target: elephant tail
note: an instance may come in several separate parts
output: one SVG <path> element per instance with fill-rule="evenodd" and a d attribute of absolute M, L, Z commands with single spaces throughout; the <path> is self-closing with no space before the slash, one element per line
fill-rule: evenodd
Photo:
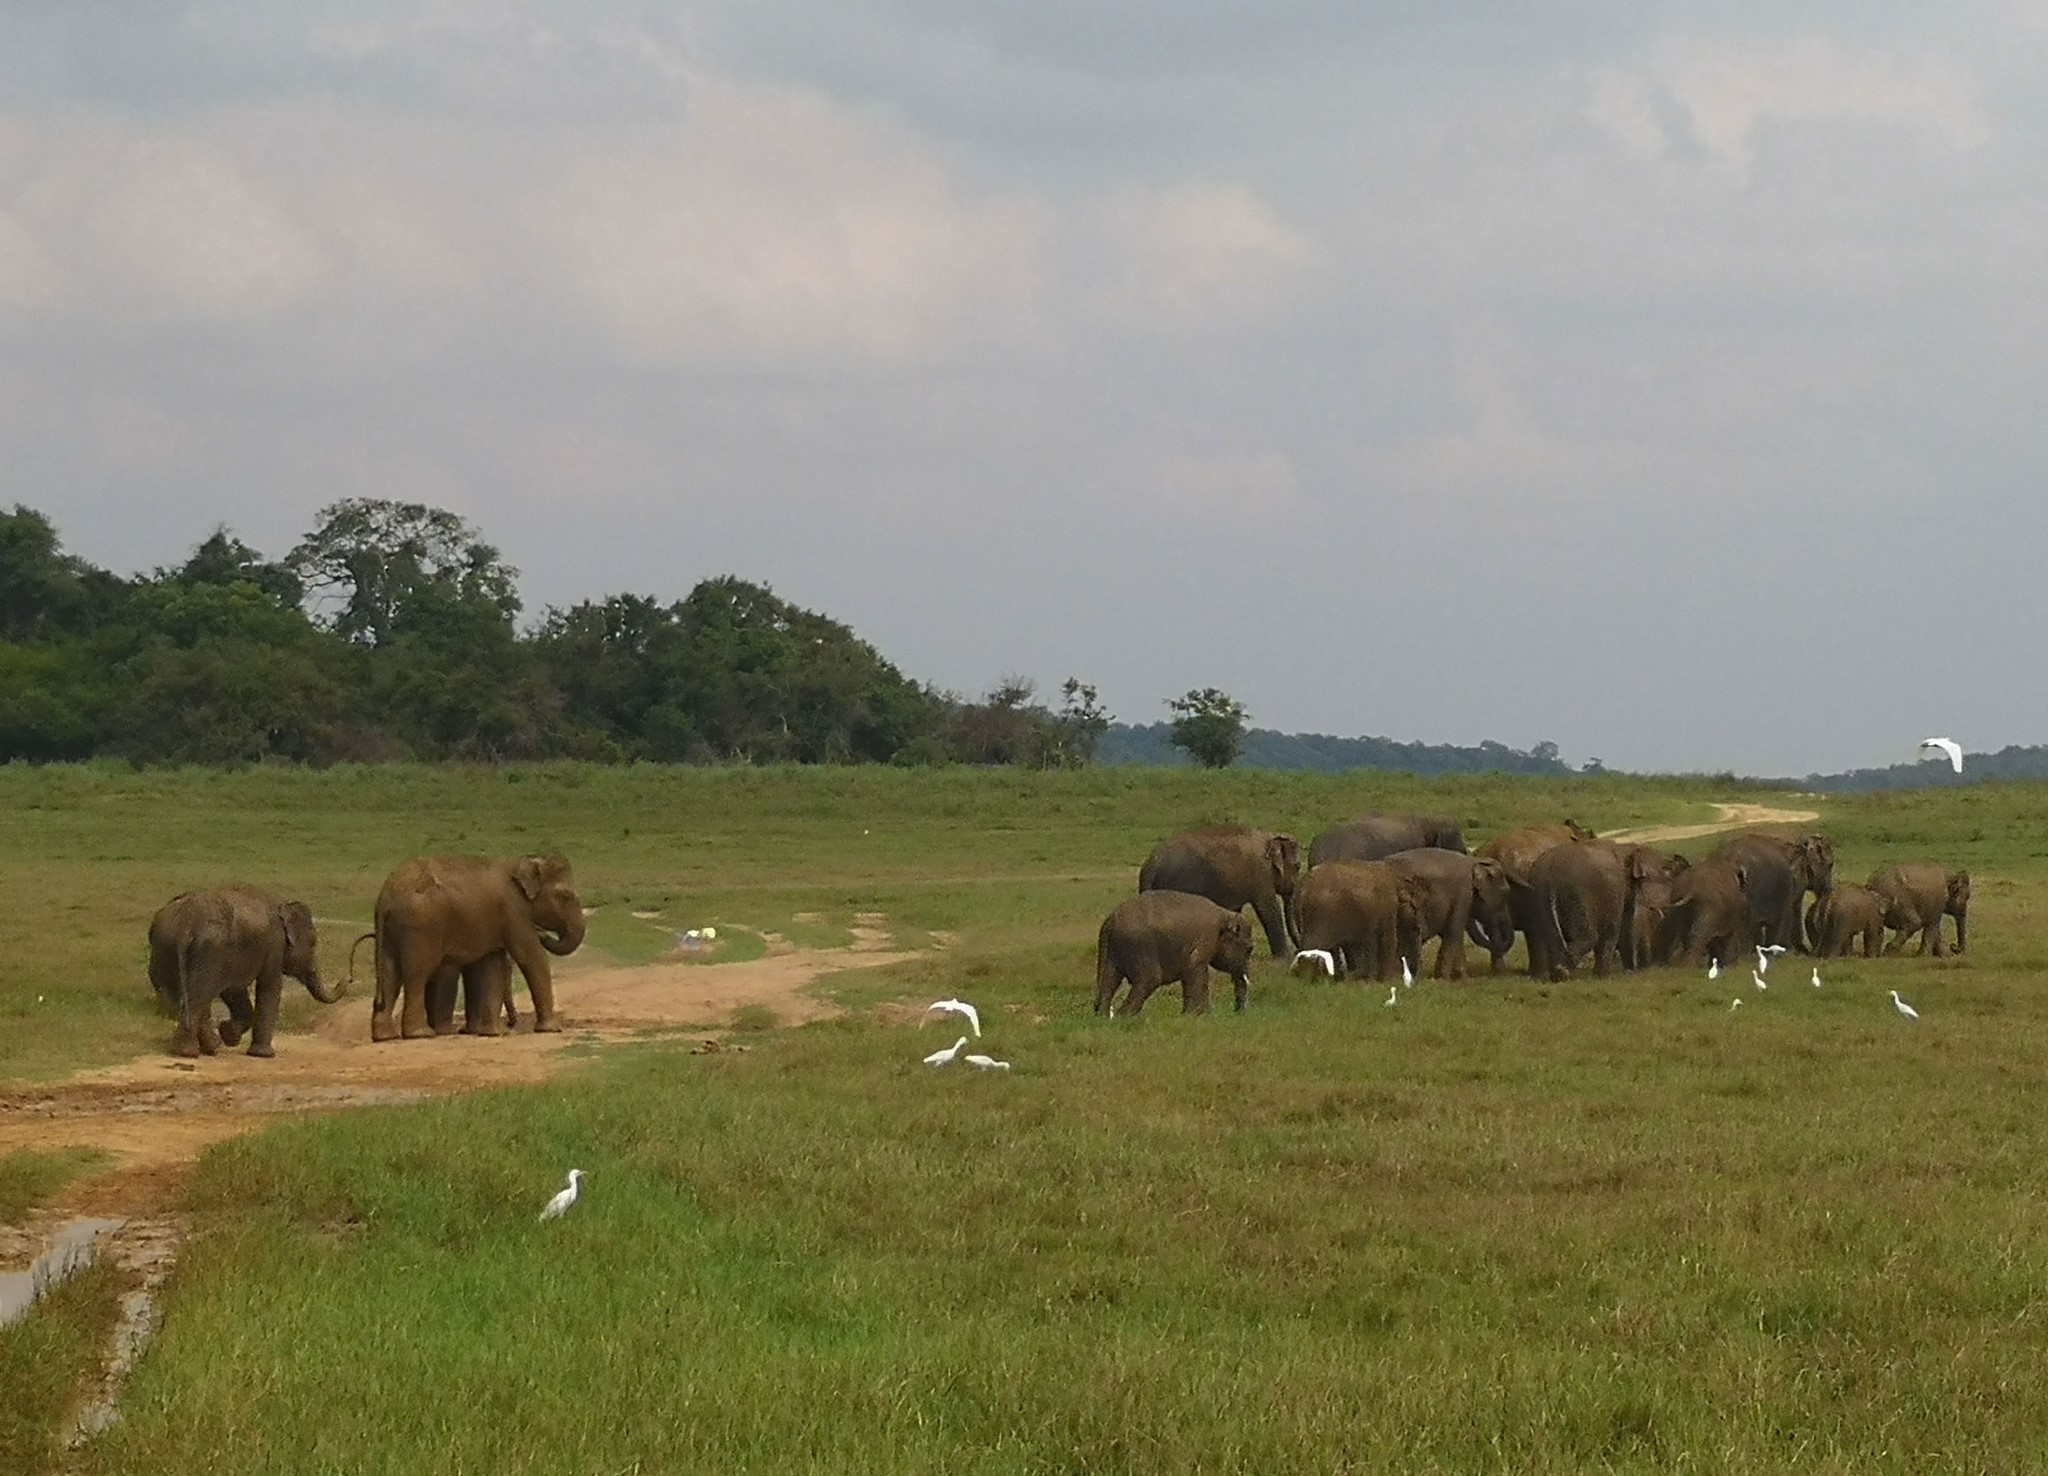
<path fill-rule="evenodd" d="M 373 930 L 361 935 L 353 941 L 348 957 L 348 970 L 344 985 L 344 991 L 354 988 L 357 958 L 362 942 L 375 940 L 377 933 Z"/>
<path fill-rule="evenodd" d="M 1555 981 L 1561 981 L 1569 976 L 1573 961 L 1568 953 L 1565 933 L 1559 902 L 1559 888 L 1552 886 L 1544 900 L 1543 911 L 1541 920 L 1546 934 L 1546 948 L 1549 953 L 1550 977 Z"/>

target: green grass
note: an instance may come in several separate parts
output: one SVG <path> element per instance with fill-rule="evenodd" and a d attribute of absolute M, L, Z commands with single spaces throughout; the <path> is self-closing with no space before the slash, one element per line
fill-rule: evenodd
<path fill-rule="evenodd" d="M 104 1264 L 88 1267 L 39 1301 L 32 1315 L 0 1331 L 0 1435 L 0 1472 L 31 1473 L 58 1468 L 62 1427 L 99 1362 L 116 1318 L 121 1287 L 118 1273 Z M 194 1469 L 207 1469 L 202 1461 Z"/>
<path fill-rule="evenodd" d="M 192 1186 L 193 1238 L 171 1286 L 164 1327 L 89 1471 L 1428 1471 L 2001 1472 L 2048 1468 L 2045 1111 L 2048 1107 L 2047 786 L 1819 802 L 1848 877 L 1917 854 L 1969 865 L 1977 881 L 1968 959 L 1829 963 L 1819 992 L 1793 960 L 1766 996 L 1676 971 L 1539 988 L 1519 979 L 1416 988 L 1387 1010 L 1382 989 L 1289 979 L 1261 959 L 1250 1014 L 1185 1021 L 1165 994 L 1136 1022 L 1091 1017 L 1093 931 L 1158 833 L 1205 818 L 1245 818 L 1312 831 L 1369 805 L 1451 809 L 1474 835 L 1566 812 L 1599 827 L 1708 818 L 1708 800 L 1773 799 L 1673 781 L 1394 783 L 1265 775 L 413 770 L 134 776 L 101 769 L 0 774 L 14 881 L 81 901 L 72 940 L 11 939 L 49 972 L 74 955 L 73 988 L 32 1071 L 110 1048 L 92 1031 L 121 1005 L 148 1021 L 132 912 L 206 854 L 187 827 L 249 826 L 241 874 L 296 883 L 359 915 L 387 865 L 410 850 L 561 845 L 593 903 L 660 903 L 675 927 L 843 929 L 870 910 L 909 934 L 957 933 L 953 948 L 825 981 L 849 1005 L 959 993 L 978 1002 L 1005 1077 L 918 1064 L 953 1034 L 851 1018 L 746 1036 L 747 1051 L 691 1056 L 680 1039 L 605 1050 L 551 1085 L 287 1124 L 208 1152 Z M 589 1171 L 585 1201 L 557 1225 L 533 1219 L 571 1164 Z M 1917 1027 L 1891 1013 L 1892 986 L 1923 1010 Z M 32 778 L 71 807 L 32 810 Z"/>
<path fill-rule="evenodd" d="M 16 1224 L 32 1209 L 76 1177 L 109 1161 L 107 1153 L 73 1149 L 50 1152 L 17 1152 L 0 1157 L 0 1225 Z"/>

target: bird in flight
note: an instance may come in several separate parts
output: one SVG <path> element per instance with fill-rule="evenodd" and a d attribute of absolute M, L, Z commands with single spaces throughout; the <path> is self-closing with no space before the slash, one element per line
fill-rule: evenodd
<path fill-rule="evenodd" d="M 1334 956 L 1329 950 L 1319 949 L 1304 949 L 1298 951 L 1291 966 L 1293 972 L 1300 973 L 1304 960 L 1313 964 L 1327 976 L 1334 978 L 1337 972 Z"/>
<path fill-rule="evenodd" d="M 1785 945 L 1756 945 L 1756 951 L 1758 959 L 1758 972 L 1767 973 L 1771 962 L 1775 956 L 1783 954 L 1787 951 Z"/>
<path fill-rule="evenodd" d="M 1897 990 L 1893 988 L 1890 992 L 1896 1011 L 1902 1016 L 1909 1019 L 1917 1020 L 1919 1016 L 1918 1012 L 1909 1004 L 1902 1000 Z"/>
<path fill-rule="evenodd" d="M 567 1186 L 551 1198 L 540 1213 L 539 1220 L 543 1222 L 562 1217 L 578 1200 L 583 1170 L 573 1168 L 569 1171 Z"/>
<path fill-rule="evenodd" d="M 968 1040 L 967 1036 L 961 1036 L 952 1047 L 937 1051 L 923 1058 L 925 1064 L 932 1067 L 940 1067 L 950 1064 L 958 1059 Z"/>
<path fill-rule="evenodd" d="M 969 1023 L 975 1037 L 979 1038 L 981 1034 L 978 1012 L 972 1004 L 956 999 L 944 999 L 927 1006 L 926 1015 L 935 1012 L 949 1013 L 961 1016 Z"/>
<path fill-rule="evenodd" d="M 970 1054 L 964 1058 L 970 1066 L 980 1070 L 1010 1071 L 1011 1067 L 1009 1062 L 1000 1060 L 981 1054 Z"/>
<path fill-rule="evenodd" d="M 1922 740 L 1918 746 L 1922 750 L 1936 750 L 1946 756 L 1954 772 L 1960 774 L 1963 769 L 1964 754 L 1960 744 L 1947 737 L 1931 737 Z"/>

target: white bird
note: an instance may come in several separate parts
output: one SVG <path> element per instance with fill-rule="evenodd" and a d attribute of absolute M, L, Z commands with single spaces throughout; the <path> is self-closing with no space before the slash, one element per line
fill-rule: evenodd
<path fill-rule="evenodd" d="M 1894 989 L 1890 991 L 1892 1000 L 1898 1013 L 1905 1018 L 1917 1020 L 1919 1016 L 1918 1012 L 1909 1004 L 1902 1000 L 1897 991 Z"/>
<path fill-rule="evenodd" d="M 981 1054 L 970 1054 L 964 1058 L 970 1066 L 980 1070 L 992 1070 L 1007 1071 L 1011 1069 L 1009 1062 L 1000 1060 Z"/>
<path fill-rule="evenodd" d="M 1753 970 L 1752 976 L 1755 987 L 1758 991 L 1766 991 L 1769 987 L 1761 974 Z"/>
<path fill-rule="evenodd" d="M 935 1052 L 923 1058 L 925 1065 L 933 1067 L 940 1067 L 950 1064 L 959 1058 L 961 1052 L 967 1043 L 969 1037 L 961 1036 L 952 1047 Z"/>
<path fill-rule="evenodd" d="M 1707 978 L 1711 981 L 1718 979 L 1720 972 L 1720 963 L 1717 957 L 1710 962 L 1710 967 Z"/>
<path fill-rule="evenodd" d="M 1731 1000 L 1729 1009 L 1731 1013 L 1742 1006 L 1743 1000 L 1738 997 Z"/>
<path fill-rule="evenodd" d="M 1960 774 L 1963 769 L 1964 754 L 1960 744 L 1947 737 L 1931 737 L 1922 740 L 1918 746 L 1922 750 L 1936 750 L 1945 755 L 1955 773 Z"/>
<path fill-rule="evenodd" d="M 1415 981 L 1415 976 L 1408 960 L 1403 955 L 1402 962 L 1402 987 L 1412 987 Z"/>
<path fill-rule="evenodd" d="M 1399 994 L 1398 988 L 1394 986 L 1390 986 L 1389 996 L 1384 1003 L 1386 1007 L 1393 1007 L 1398 1004 Z"/>
<path fill-rule="evenodd" d="M 539 1220 L 543 1222 L 563 1216 L 578 1200 L 583 1170 L 573 1168 L 569 1171 L 567 1186 L 552 1197 L 540 1213 Z"/>
<path fill-rule="evenodd" d="M 712 926 L 706 926 L 699 930 L 699 936 L 706 941 L 715 941 L 717 934 L 716 928 Z"/>
<path fill-rule="evenodd" d="M 1304 959 L 1313 964 L 1329 977 L 1336 978 L 1337 970 L 1334 957 L 1331 951 L 1322 949 L 1303 949 L 1296 952 L 1291 971 L 1300 973 Z"/>
<path fill-rule="evenodd" d="M 1758 958 L 1758 972 L 1767 973 L 1771 962 L 1774 957 L 1784 953 L 1788 950 L 1782 945 L 1756 945 L 1756 951 Z"/>
<path fill-rule="evenodd" d="M 1816 966 L 1812 972 L 1811 982 L 1813 987 L 1817 989 L 1822 987 L 1822 981 Z"/>
<path fill-rule="evenodd" d="M 975 1037 L 979 1038 L 982 1033 L 977 1009 L 969 1003 L 956 999 L 944 999 L 928 1005 L 925 1014 L 937 1012 L 959 1015 L 968 1021 Z"/>

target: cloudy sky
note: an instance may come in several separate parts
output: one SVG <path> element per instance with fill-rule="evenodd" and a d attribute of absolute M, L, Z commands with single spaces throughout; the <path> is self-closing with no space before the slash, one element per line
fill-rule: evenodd
<path fill-rule="evenodd" d="M 1333 0 L 708 0 L 628 7 L 586 0 L 0 1 L 0 496 L 51 512 L 72 550 L 122 571 L 170 561 L 220 522 L 278 555 L 340 496 L 425 500 L 466 514 L 520 567 L 529 610 L 627 589 L 669 598 L 729 571 L 850 623 L 913 676 L 974 694 L 1008 673 L 1093 680 L 1119 717 L 1149 722 L 1189 686 L 1220 685 L 1278 729 L 1561 748 L 1614 766 L 1794 773 L 1908 759 L 1920 735 L 1952 731 L 1972 749 L 2048 740 L 2048 699 L 2029 648 L 2047 626 L 2048 3 L 1343 3 Z"/>

